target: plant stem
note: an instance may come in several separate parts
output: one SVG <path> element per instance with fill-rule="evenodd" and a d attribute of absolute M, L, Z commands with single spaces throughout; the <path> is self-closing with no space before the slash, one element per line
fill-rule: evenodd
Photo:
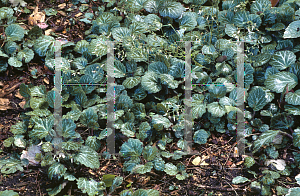
<path fill-rule="evenodd" d="M 281 131 L 279 132 L 282 133 L 282 134 L 287 136 L 288 137 L 293 140 L 293 136 L 285 132 Z"/>

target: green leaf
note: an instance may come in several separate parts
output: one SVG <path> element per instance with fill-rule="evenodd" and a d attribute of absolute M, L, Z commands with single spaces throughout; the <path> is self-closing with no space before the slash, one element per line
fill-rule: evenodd
<path fill-rule="evenodd" d="M 35 137 L 39 139 L 42 139 L 46 137 L 49 133 L 53 133 L 55 131 L 52 128 L 54 124 L 54 117 L 52 116 L 45 118 L 42 119 L 37 117 L 32 119 L 34 123 L 34 128 L 29 133 L 29 137 Z"/>
<path fill-rule="evenodd" d="M 269 63 L 270 64 L 275 68 L 279 70 L 283 70 L 289 67 L 295 63 L 296 61 L 296 56 L 293 52 L 289 51 L 277 51 L 272 57 Z"/>
<path fill-rule="evenodd" d="M 74 161 L 75 160 L 79 162 L 87 167 L 92 168 L 99 168 L 100 166 L 99 158 L 98 157 L 98 153 L 94 150 L 91 148 L 87 146 L 81 146 L 81 147 L 78 154 L 74 157 Z"/>
<path fill-rule="evenodd" d="M 45 60 L 45 64 L 49 70 L 53 70 L 51 71 L 55 70 L 55 65 L 57 60 L 53 58 L 46 58 Z M 62 70 L 69 70 L 71 68 L 70 65 L 69 61 L 63 57 L 61 57 L 61 64 L 60 66 Z"/>
<path fill-rule="evenodd" d="M 131 36 L 131 30 L 126 27 L 118 27 L 113 29 L 112 30 L 112 34 L 113 38 L 117 41 L 122 41 L 126 38 L 124 37 Z"/>
<path fill-rule="evenodd" d="M 153 63 L 149 64 L 148 69 L 148 71 L 151 71 L 157 74 L 166 74 L 168 71 L 168 69 L 166 65 L 162 62 L 156 61 L 158 62 L 151 62 Z"/>
<path fill-rule="evenodd" d="M 169 120 L 169 119 L 160 115 L 153 115 L 152 118 L 152 122 L 150 122 L 154 125 L 160 124 L 163 125 L 164 128 L 169 128 L 172 124 Z"/>
<path fill-rule="evenodd" d="M 260 11 L 263 12 L 264 12 L 270 9 L 271 7 L 271 2 L 268 0 L 257 0 L 251 4 L 250 9 L 252 14 L 255 14 Z"/>
<path fill-rule="evenodd" d="M 83 111 L 80 117 L 80 122 L 84 125 L 90 128 L 97 129 L 99 126 L 97 122 L 98 120 L 98 116 L 94 109 L 90 107 L 89 108 Z"/>
<path fill-rule="evenodd" d="M 64 173 L 68 170 L 67 169 L 63 164 L 56 162 L 55 163 L 51 165 L 48 169 L 48 177 L 51 181 L 54 176 L 56 178 L 59 179 L 62 177 L 63 177 Z"/>
<path fill-rule="evenodd" d="M 230 24 L 226 24 L 225 32 L 229 37 L 238 38 L 238 31 L 237 27 L 234 27 L 236 26 Z"/>
<path fill-rule="evenodd" d="M 151 161 L 155 159 L 155 158 L 158 153 L 158 149 L 154 146 L 146 146 L 143 151 L 143 158 L 147 160 L 147 161 Z"/>
<path fill-rule="evenodd" d="M 101 145 L 100 139 L 99 141 L 97 138 L 97 136 L 88 136 L 85 142 L 85 145 L 88 146 L 94 150 L 97 151 L 100 149 Z"/>
<path fill-rule="evenodd" d="M 166 162 L 164 171 L 169 175 L 175 176 L 178 172 L 177 167 L 171 163 L 167 163 Z"/>
<path fill-rule="evenodd" d="M 264 85 L 269 89 L 272 91 L 274 91 L 277 93 L 282 93 L 285 89 L 285 88 L 288 83 L 288 89 L 289 91 L 293 88 L 298 84 L 298 79 L 296 75 L 292 73 L 283 71 L 272 75 L 271 75 L 265 80 Z"/>
<path fill-rule="evenodd" d="M 121 131 L 125 136 L 130 137 L 134 137 L 135 134 L 134 123 L 126 122 L 126 123 L 122 125 L 121 130 Z"/>
<path fill-rule="evenodd" d="M 300 193 L 300 187 L 294 187 L 296 188 L 291 188 L 288 190 L 288 194 L 285 196 L 298 196 Z"/>
<path fill-rule="evenodd" d="M 25 123 L 21 121 L 19 122 L 18 122 L 10 127 L 10 133 L 11 131 L 14 135 L 21 134 L 25 133 L 27 131 L 27 127 Z"/>
<path fill-rule="evenodd" d="M 300 148 L 300 129 L 295 129 L 293 135 L 293 145 L 296 147 Z"/>
<path fill-rule="evenodd" d="M 53 37 L 49 36 L 41 36 L 43 37 L 39 37 L 36 41 L 35 39 L 34 45 L 34 49 L 37 54 L 42 57 L 46 56 L 47 55 L 53 55 L 55 51 L 55 46 L 54 48 L 55 40 Z"/>
<path fill-rule="evenodd" d="M 166 1 L 161 1 L 159 5 L 158 6 L 160 15 L 163 17 L 169 17 L 174 19 L 178 18 L 182 15 L 185 10 L 185 9 L 180 2 L 176 2 L 169 0 L 164 0 Z"/>
<path fill-rule="evenodd" d="M 102 182 L 98 182 L 92 179 L 88 180 L 85 178 L 80 178 L 78 179 L 77 180 L 77 185 L 80 190 L 84 193 L 86 193 L 90 196 L 94 196 L 101 192 L 105 189 L 105 183 L 101 181 Z"/>
<path fill-rule="evenodd" d="M 153 72 L 146 72 L 146 73 L 142 78 L 141 83 L 144 89 L 150 92 L 151 93 L 155 93 L 159 92 L 162 88 L 161 84 L 160 84 L 158 75 Z"/>
<path fill-rule="evenodd" d="M 22 27 L 17 24 L 10 24 L 5 30 L 5 35 L 7 36 L 7 40 L 10 41 L 21 41 L 24 37 L 25 31 Z"/>
<path fill-rule="evenodd" d="M 26 47 L 27 48 L 25 48 L 22 50 L 18 52 L 17 56 L 18 60 L 22 62 L 23 58 L 25 63 L 29 63 L 34 57 L 34 53 L 33 50 Z"/>
<path fill-rule="evenodd" d="M 133 173 L 144 174 L 148 172 L 150 172 L 153 167 L 153 163 L 152 162 L 148 162 L 144 165 L 139 164 L 135 166 L 132 170 Z"/>
<path fill-rule="evenodd" d="M 263 145 L 268 145 L 273 142 L 273 141 L 279 132 L 279 130 L 267 130 L 267 131 L 261 134 L 258 139 L 254 141 L 253 146 L 253 153 L 254 153 L 260 149 Z"/>
<path fill-rule="evenodd" d="M 14 138 L 14 145 L 18 147 L 25 148 L 26 148 L 26 140 L 24 140 L 24 135 L 15 135 Z"/>
<path fill-rule="evenodd" d="M 142 153 L 143 148 L 143 144 L 139 139 L 135 139 L 129 138 L 128 141 L 122 144 L 120 152 L 122 156 L 126 158 L 131 157 L 139 157 Z"/>
<path fill-rule="evenodd" d="M 22 62 L 18 60 L 19 59 L 15 57 L 11 57 L 8 59 L 8 63 L 10 66 L 17 67 L 22 67 Z"/>
<path fill-rule="evenodd" d="M 76 132 L 75 131 L 76 125 L 73 120 L 69 119 L 63 119 L 62 122 L 62 136 L 65 138 L 70 138 L 74 136 L 75 136 Z"/>
<path fill-rule="evenodd" d="M 245 160 L 244 165 L 248 168 L 252 167 L 255 163 L 255 161 L 253 157 L 249 156 L 250 157 L 246 157 Z"/>
<path fill-rule="evenodd" d="M 222 117 L 226 112 L 224 107 L 217 102 L 214 102 L 207 105 L 208 112 L 212 114 L 213 116 L 218 117 Z"/>
<path fill-rule="evenodd" d="M 117 188 L 121 185 L 123 181 L 123 177 L 119 176 L 117 176 L 113 179 L 112 186 L 110 188 L 110 193 L 111 193 L 117 189 L 115 188 Z"/>
<path fill-rule="evenodd" d="M 141 79 L 141 78 L 137 76 L 135 77 L 129 77 L 124 80 L 122 84 L 125 88 L 130 89 L 131 89 L 136 86 L 140 83 Z"/>
<path fill-rule="evenodd" d="M 165 166 L 165 162 L 161 157 L 157 157 L 153 160 L 154 166 L 154 168 L 158 171 L 164 171 Z"/>
<path fill-rule="evenodd" d="M 236 176 L 238 177 L 233 178 L 232 183 L 235 184 L 246 183 L 244 182 L 250 181 L 248 178 L 240 176 Z"/>
<path fill-rule="evenodd" d="M 108 41 L 103 37 L 99 37 L 95 39 L 92 39 L 92 40 L 89 45 L 88 48 L 88 52 L 93 55 L 95 55 L 100 58 L 105 55 L 107 54 L 107 45 L 106 41 Z"/>
<path fill-rule="evenodd" d="M 11 190 L 4 190 L 6 191 L 1 191 L 0 194 L 0 196 L 19 196 L 19 194 Z"/>
<path fill-rule="evenodd" d="M 300 90 L 296 90 L 294 93 L 290 92 L 287 94 L 286 93 L 285 99 L 288 104 L 296 105 L 300 105 Z"/>
<path fill-rule="evenodd" d="M 113 181 L 116 175 L 108 174 L 105 175 L 104 174 L 102 178 L 104 183 L 105 183 L 106 187 L 111 187 L 113 183 Z"/>
<path fill-rule="evenodd" d="M 260 88 L 256 88 L 253 90 L 251 90 L 247 99 L 249 105 L 254 111 L 258 111 L 262 109 L 267 104 L 266 100 L 266 95 L 265 91 L 264 91 Z"/>
<path fill-rule="evenodd" d="M 193 138 L 194 142 L 200 144 L 204 144 L 206 143 L 208 138 L 210 135 L 210 134 L 203 129 L 199 129 L 201 130 L 196 131 L 194 134 Z"/>
<path fill-rule="evenodd" d="M 209 91 L 213 97 L 214 96 L 216 98 L 221 98 L 225 96 L 226 94 L 226 87 L 222 85 L 223 86 L 215 85 L 213 87 L 209 89 Z"/>
<path fill-rule="evenodd" d="M 182 16 L 182 17 L 179 22 L 180 28 L 180 29 L 184 29 L 184 28 L 188 31 L 194 30 L 193 29 L 196 27 L 197 23 L 197 19 L 196 21 L 197 15 L 195 12 L 184 12 Z"/>
<path fill-rule="evenodd" d="M 19 170 L 22 172 L 23 172 L 23 168 L 22 164 L 20 160 L 13 157 L 9 157 L 5 156 L 0 159 L 0 163 L 1 173 L 6 174 L 10 174 L 14 173 Z"/>
<path fill-rule="evenodd" d="M 300 27 L 300 21 L 298 20 L 299 21 L 294 21 L 289 24 L 289 25 L 285 30 L 283 37 L 284 39 L 289 38 L 296 38 L 300 37 L 300 31 L 298 30 Z"/>
<path fill-rule="evenodd" d="M 91 76 L 95 83 L 97 83 L 101 81 L 104 76 L 104 72 L 102 66 L 101 68 L 99 64 L 94 64 L 87 66 L 84 71 L 85 74 Z"/>
<path fill-rule="evenodd" d="M 133 195 L 134 196 L 148 196 L 148 194 L 146 190 L 142 189 L 139 189 L 135 191 Z"/>

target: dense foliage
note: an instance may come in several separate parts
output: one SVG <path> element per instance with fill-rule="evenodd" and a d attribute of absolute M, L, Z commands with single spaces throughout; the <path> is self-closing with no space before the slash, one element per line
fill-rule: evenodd
<path fill-rule="evenodd" d="M 189 178 L 185 166 L 181 162 L 176 165 L 166 160 L 180 160 L 187 154 L 184 150 L 187 144 L 184 139 L 185 121 L 184 104 L 192 106 L 193 132 L 193 141 L 198 145 L 205 144 L 212 132 L 231 133 L 235 138 L 237 114 L 244 113 L 246 151 L 260 156 L 258 160 L 269 167 L 261 173 L 262 177 L 250 183 L 253 194 L 272 195 L 271 188 L 275 188 L 278 195 L 300 195 L 300 187 L 288 189 L 281 186 L 275 186 L 277 178 L 290 175 L 293 168 L 300 168 L 300 153 L 294 152 L 294 162 L 290 164 L 278 158 L 278 150 L 289 147 L 291 143 L 295 147 L 300 148 L 300 124 L 296 120 L 300 114 L 300 91 L 299 87 L 300 71 L 299 53 L 300 49 L 300 4 L 297 0 L 280 1 L 277 7 L 272 7 L 269 0 L 248 1 L 244 0 L 225 1 L 187 0 L 180 2 L 169 0 L 103 0 L 106 4 L 93 13 L 86 13 L 86 17 L 83 21 L 93 25 L 86 33 L 86 38 L 78 42 L 65 42 L 62 46 L 62 82 L 69 85 L 62 85 L 62 132 L 57 132 L 54 128 L 54 105 L 55 93 L 54 89 L 47 92 L 45 86 L 20 85 L 20 94 L 27 99 L 25 107 L 33 110 L 22 115 L 23 120 L 12 126 L 11 132 L 15 135 L 5 140 L 4 147 L 20 148 L 25 149 L 21 155 L 14 153 L 0 160 L 1 172 L 7 174 L 13 173 L 29 164 L 47 166 L 49 179 L 59 183 L 57 187 L 49 191 L 49 195 L 57 195 L 69 181 L 76 181 L 78 188 L 89 195 L 103 195 L 107 185 L 104 179 L 97 181 L 78 176 L 76 172 L 80 164 L 90 168 L 100 167 L 98 152 L 102 149 L 101 142 L 111 134 L 111 130 L 106 128 L 107 114 L 107 89 L 102 85 L 70 85 L 73 84 L 107 84 L 107 41 L 114 41 L 115 112 L 114 125 L 118 137 L 125 136 L 130 138 L 120 146 L 120 154 L 124 158 L 123 171 L 142 174 L 152 171 L 162 171 L 181 180 Z M 5 71 L 9 66 L 22 70 L 26 64 L 36 57 L 44 59 L 46 66 L 51 70 L 55 70 L 55 38 L 50 35 L 46 37 L 37 25 L 28 32 L 15 22 L 14 12 L 19 10 L 4 6 L 0 10 L 0 22 L 7 25 L 3 38 L 5 43 L 0 51 L 0 71 Z M 185 100 L 185 41 L 192 41 L 191 50 L 192 66 L 192 101 Z M 237 73 L 237 41 L 245 41 L 244 73 Z M 244 165 L 255 178 L 259 174 L 253 169 L 257 162 L 253 156 L 246 156 Z M 125 189 L 120 195 L 159 195 L 158 191 L 140 189 L 133 193 Z M 113 176 L 110 186 L 110 194 L 122 183 L 123 177 Z M 75 127 L 87 127 L 92 133 L 85 141 Z M 237 74 L 244 75 L 244 91 L 237 91 Z M 239 176 L 233 179 L 233 185 L 250 181 L 245 177 Z M 166 148 L 167 144 L 176 141 L 178 150 L 171 152 Z M 245 112 L 239 109 L 240 104 L 246 104 Z M 82 1 L 72 1 L 75 5 Z"/>

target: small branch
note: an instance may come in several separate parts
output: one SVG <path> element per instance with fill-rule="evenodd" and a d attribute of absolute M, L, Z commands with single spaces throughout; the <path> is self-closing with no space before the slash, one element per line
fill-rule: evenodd
<path fill-rule="evenodd" d="M 293 136 L 285 132 L 281 131 L 279 132 L 282 133 L 282 134 L 287 136 L 288 137 L 293 140 Z"/>

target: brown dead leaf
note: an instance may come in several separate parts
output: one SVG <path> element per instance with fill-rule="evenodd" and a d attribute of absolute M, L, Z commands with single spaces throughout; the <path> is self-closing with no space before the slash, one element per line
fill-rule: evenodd
<path fill-rule="evenodd" d="M 45 30 L 45 35 L 48 36 L 52 33 L 50 32 L 54 32 L 54 30 L 52 29 L 47 29 L 49 30 Z"/>
<path fill-rule="evenodd" d="M 23 99 L 24 98 L 20 93 L 18 88 L 16 95 L 15 93 L 15 97 L 20 98 L 18 99 Z"/>
<path fill-rule="evenodd" d="M 61 3 L 63 4 L 59 4 L 58 7 L 60 9 L 64 9 L 66 7 L 66 3 Z"/>
<path fill-rule="evenodd" d="M 24 106 L 26 102 L 25 100 L 21 102 L 20 101 L 19 105 L 23 110 L 24 108 Z"/>
<path fill-rule="evenodd" d="M 42 12 L 38 12 L 38 6 L 36 6 L 32 14 L 29 16 L 28 21 L 28 25 L 33 26 L 38 24 L 39 23 L 44 23 L 45 21 L 45 14 Z"/>
<path fill-rule="evenodd" d="M 62 16 L 66 16 L 67 14 L 66 13 L 62 11 L 58 11 L 58 14 L 59 12 Z"/>
<path fill-rule="evenodd" d="M 82 15 L 82 13 L 80 12 L 76 14 L 75 17 L 78 17 Z"/>
<path fill-rule="evenodd" d="M 244 163 L 244 161 L 240 161 L 235 164 L 237 165 L 242 165 L 240 164 Z"/>
<path fill-rule="evenodd" d="M 43 81 L 47 84 L 49 84 L 49 79 L 48 78 L 44 78 L 44 80 Z"/>
<path fill-rule="evenodd" d="M 0 98 L 0 110 L 4 110 L 3 111 L 5 110 L 12 109 L 11 105 L 10 107 L 10 103 L 9 99 L 4 98 Z"/>

